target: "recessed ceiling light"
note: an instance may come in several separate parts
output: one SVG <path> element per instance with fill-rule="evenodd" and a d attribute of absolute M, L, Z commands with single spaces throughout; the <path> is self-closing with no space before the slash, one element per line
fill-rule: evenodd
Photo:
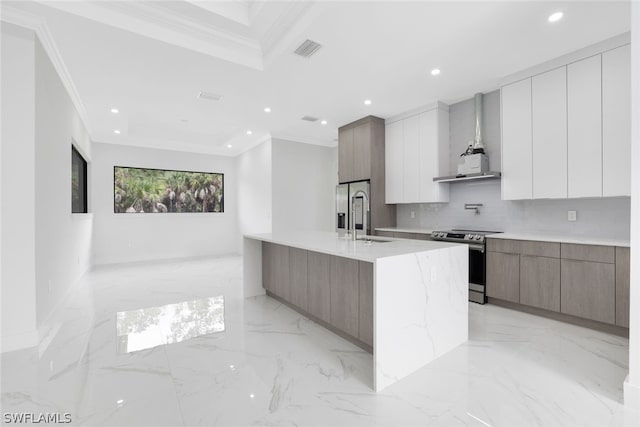
<path fill-rule="evenodd" d="M 253 393 L 249 395 L 249 396 L 252 400 L 255 396 Z"/>
<path fill-rule="evenodd" d="M 436 76 L 440 74 L 440 69 L 436 68 L 432 70 L 431 73 L 432 76 Z"/>
<path fill-rule="evenodd" d="M 232 148 L 233 146 L 231 144 L 227 144 L 227 148 Z M 233 365 L 230 365 L 230 368 L 233 369 L 234 369 Z"/>
<path fill-rule="evenodd" d="M 322 125 L 326 125 L 327 123 L 327 121 L 326 120 L 322 120 L 321 123 Z"/>
<path fill-rule="evenodd" d="M 111 111 L 114 114 L 118 114 L 119 112 L 120 111 L 116 108 L 111 108 L 110 112 Z"/>
<path fill-rule="evenodd" d="M 548 18 L 548 21 L 551 22 L 556 22 L 562 19 L 563 17 L 563 12 L 559 12 L 561 11 L 551 14 Z"/>
<path fill-rule="evenodd" d="M 198 98 L 203 99 L 214 101 L 218 101 L 222 100 L 223 96 L 220 94 L 202 91 L 200 92 L 199 93 Z"/>
<path fill-rule="evenodd" d="M 265 107 L 264 110 L 264 112 L 269 113 L 271 112 L 271 108 L 267 107 Z"/>
<path fill-rule="evenodd" d="M 372 103 L 373 102 L 369 99 L 367 99 L 364 101 L 364 105 L 371 105 Z"/>
<path fill-rule="evenodd" d="M 116 134 L 120 134 L 122 132 L 119 130 L 114 130 L 115 135 Z"/>
<path fill-rule="evenodd" d="M 252 135 L 252 131 L 251 130 L 247 130 L 246 133 L 248 135 Z"/>

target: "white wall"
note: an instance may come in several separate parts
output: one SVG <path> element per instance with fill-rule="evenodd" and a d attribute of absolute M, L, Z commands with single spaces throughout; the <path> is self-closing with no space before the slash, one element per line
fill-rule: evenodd
<path fill-rule="evenodd" d="M 1 317 L 2 327 L 1 351 L 8 351 L 37 344 L 35 250 L 35 166 L 34 162 L 35 150 L 35 86 L 35 42 L 34 33 L 2 22 L 1 37 L 1 77 L 2 93 L 1 101 L 2 131 L 2 160 L 1 169 L 2 225 L 1 248 L 2 270 Z"/>
<path fill-rule="evenodd" d="M 482 230 L 509 231 L 529 231 L 551 233 L 555 232 L 570 235 L 611 238 L 627 240 L 629 236 L 630 218 L 630 197 L 596 199 L 501 201 L 500 181 L 461 182 L 451 185 L 449 204 L 425 204 L 397 205 L 397 227 L 435 229 L 449 229 L 455 227 Z M 474 211 L 464 209 L 464 203 L 480 203 L 484 205 L 480 210 L 480 214 L 476 215 Z M 567 221 L 567 210 L 577 210 L 577 221 L 572 222 Z M 411 219 L 411 212 L 416 212 L 416 218 Z"/>
<path fill-rule="evenodd" d="M 326 147 L 275 139 L 272 142 L 273 198 L 273 232 L 308 230 L 316 230 L 333 231 L 335 227 L 335 189 L 338 179 L 337 147 Z"/>
<path fill-rule="evenodd" d="M 640 168 L 636 167 L 632 169 L 632 201 L 631 210 L 632 214 L 631 229 L 631 258 L 630 325 L 629 375 L 625 383 L 624 390 L 625 405 L 634 408 L 640 413 Z M 632 2 L 632 9 L 632 118 L 632 164 L 640 165 L 640 31 L 640 6 L 639 2 Z"/>
<path fill-rule="evenodd" d="M 272 141 L 266 141 L 236 157 L 236 162 L 238 178 L 238 225 L 239 231 L 238 240 L 241 248 L 242 236 L 246 234 L 268 233 L 272 231 Z"/>
<path fill-rule="evenodd" d="M 36 208 L 35 212 L 36 286 L 37 320 L 41 338 L 47 332 L 49 316 L 83 274 L 89 269 L 91 261 L 91 243 L 93 219 L 91 214 L 71 214 L 71 148 L 72 142 L 87 161 L 91 170 L 91 145 L 88 134 L 64 86 L 41 44 L 36 39 L 35 48 L 35 191 Z"/>
<path fill-rule="evenodd" d="M 94 230 L 93 259 L 94 264 L 105 264 L 239 253 L 237 217 L 237 179 L 235 159 L 229 157 L 98 143 L 93 143 L 93 168 L 91 189 L 93 193 Z M 124 214 L 114 214 L 113 167 L 118 166 L 224 173 L 225 213 Z"/>

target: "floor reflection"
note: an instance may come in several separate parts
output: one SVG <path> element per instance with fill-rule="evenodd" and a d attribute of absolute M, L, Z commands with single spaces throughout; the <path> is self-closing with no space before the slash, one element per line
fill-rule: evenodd
<path fill-rule="evenodd" d="M 145 308 L 117 313 L 117 347 L 120 354 L 152 348 L 161 345 L 179 342 L 196 337 L 225 330 L 224 311 L 224 296 L 211 297 L 156 307 Z"/>

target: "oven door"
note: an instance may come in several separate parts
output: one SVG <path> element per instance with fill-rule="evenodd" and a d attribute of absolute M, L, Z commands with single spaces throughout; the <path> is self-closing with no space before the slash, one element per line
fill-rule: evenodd
<path fill-rule="evenodd" d="M 486 256 L 483 245 L 469 245 L 469 300 L 476 303 L 485 304 L 486 300 Z"/>

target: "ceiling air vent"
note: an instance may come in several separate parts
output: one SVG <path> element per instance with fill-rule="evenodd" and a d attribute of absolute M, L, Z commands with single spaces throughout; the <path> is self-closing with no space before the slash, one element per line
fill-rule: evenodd
<path fill-rule="evenodd" d="M 311 122 L 315 122 L 319 119 L 317 117 L 309 116 L 303 116 L 301 119 L 305 121 Z"/>
<path fill-rule="evenodd" d="M 220 101 L 223 97 L 222 95 L 203 91 L 201 91 L 198 96 L 199 99 L 205 99 L 215 101 Z"/>
<path fill-rule="evenodd" d="M 320 44 L 314 41 L 308 39 L 300 45 L 294 52 L 296 54 L 303 57 L 308 58 L 310 57 L 322 47 Z"/>

